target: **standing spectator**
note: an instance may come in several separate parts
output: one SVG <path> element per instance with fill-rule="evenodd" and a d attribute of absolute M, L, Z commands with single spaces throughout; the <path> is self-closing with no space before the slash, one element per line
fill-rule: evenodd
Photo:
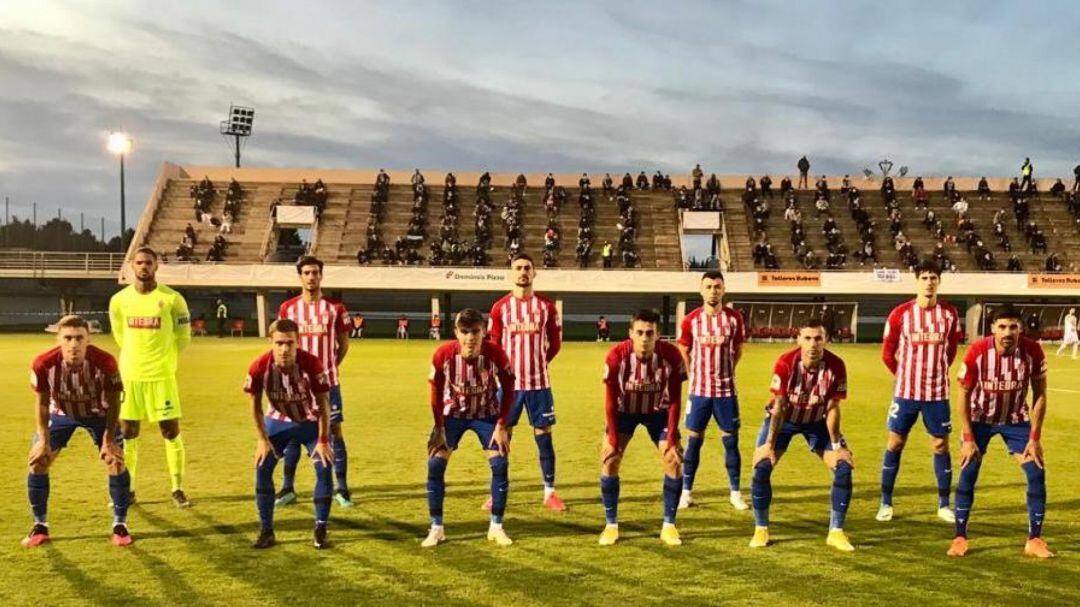
<path fill-rule="evenodd" d="M 810 168 L 810 163 L 805 155 L 803 155 L 798 162 L 797 166 L 800 175 L 797 187 L 800 189 L 808 189 L 808 175 Z"/>
<path fill-rule="evenodd" d="M 609 329 L 608 322 L 605 316 L 601 315 L 596 323 L 597 335 L 596 342 L 605 342 L 609 341 Z"/>
<path fill-rule="evenodd" d="M 1074 169 L 1074 177 L 1075 179 L 1072 189 L 1073 193 L 1080 192 L 1080 163 Z"/>
<path fill-rule="evenodd" d="M 1021 169 L 1021 176 L 1020 189 L 1026 192 L 1026 188 L 1032 186 L 1034 167 L 1029 158 L 1026 157 Z"/>
<path fill-rule="evenodd" d="M 414 188 L 418 185 L 424 185 L 425 179 L 418 168 L 414 170 L 414 174 L 411 176 L 410 183 Z"/>
<path fill-rule="evenodd" d="M 218 335 L 219 338 L 223 338 L 227 319 L 229 318 L 227 306 L 222 299 L 217 299 L 216 304 L 216 316 Z"/>
<path fill-rule="evenodd" d="M 691 174 L 692 177 L 693 189 L 697 189 L 701 188 L 701 183 L 704 176 L 703 170 L 701 169 L 700 164 L 696 164 Z"/>
<path fill-rule="evenodd" d="M 991 193 L 987 178 L 983 176 L 978 183 L 977 188 L 977 192 L 980 200 L 989 200 Z"/>
<path fill-rule="evenodd" d="M 409 320 L 405 315 L 401 315 L 397 322 L 396 339 L 409 339 L 408 329 L 409 325 Z"/>
<path fill-rule="evenodd" d="M 433 314 L 430 321 L 429 334 L 429 338 L 435 340 L 441 339 L 441 318 L 439 314 Z"/>
<path fill-rule="evenodd" d="M 607 269 L 612 267 L 613 251 L 613 247 L 610 241 L 606 241 L 602 249 L 602 256 L 603 268 Z"/>

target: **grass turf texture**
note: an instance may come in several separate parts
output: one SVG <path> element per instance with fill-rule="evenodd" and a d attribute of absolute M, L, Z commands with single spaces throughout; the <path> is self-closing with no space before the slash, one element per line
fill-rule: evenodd
<path fill-rule="evenodd" d="M 659 543 L 661 463 L 643 431 L 631 443 L 622 467 L 621 544 L 609 549 L 595 545 L 604 521 L 598 486 L 598 457 L 603 421 L 600 370 L 607 344 L 567 343 L 552 368 L 558 416 L 554 437 L 558 460 L 558 490 L 571 509 L 565 516 L 543 511 L 535 444 L 522 426 L 511 453 L 511 492 L 505 525 L 516 545 L 502 550 L 484 541 L 488 517 L 478 508 L 488 493 L 489 470 L 471 434 L 451 461 L 447 477 L 446 523 L 449 542 L 430 552 L 418 546 L 427 529 L 425 444 L 431 424 L 426 380 L 433 342 L 354 341 L 342 373 L 354 510 L 332 509 L 330 551 L 316 552 L 311 545 L 310 466 L 303 461 L 297 480 L 301 503 L 277 511 L 278 547 L 258 552 L 248 547 L 258 531 L 253 495 L 253 429 L 241 387 L 248 362 L 265 347 L 263 340 L 198 338 L 181 357 L 180 381 L 188 462 L 186 487 L 195 507 L 181 512 L 170 503 L 161 437 L 145 428 L 135 505 L 128 518 L 136 543 L 125 550 L 107 544 L 110 521 L 104 471 L 85 432 L 77 434 L 53 468 L 50 514 L 53 543 L 29 552 L 17 544 L 32 523 L 25 498 L 25 460 L 32 424 L 32 399 L 26 383 L 31 356 L 53 344 L 48 336 L 0 336 L 0 360 L 7 361 L 0 385 L 7 402 L 0 412 L 0 487 L 0 598 L 6 604 L 159 604 L 163 602 L 285 605 L 317 603 L 515 605 L 547 603 L 640 604 L 674 600 L 678 603 L 883 604 L 915 599 L 922 603 L 1020 604 L 1026 598 L 1047 605 L 1080 603 L 1080 563 L 1073 548 L 1080 540 L 1080 458 L 1069 439 L 1080 432 L 1080 362 L 1050 356 L 1050 404 L 1044 439 L 1048 461 L 1049 501 L 1045 536 L 1060 558 L 1042 563 L 1021 556 L 1026 530 L 1024 475 L 995 438 L 980 478 L 971 526 L 972 553 L 961 561 L 945 557 L 953 529 L 935 518 L 935 489 L 927 438 L 919 423 L 908 445 L 896 493 L 896 520 L 887 524 L 874 522 L 891 382 L 874 345 L 835 346 L 848 365 L 850 398 L 844 403 L 843 430 L 856 458 L 855 495 L 845 527 L 858 551 L 844 555 L 825 547 L 831 475 L 797 437 L 774 477 L 773 547 L 749 550 L 752 516 L 729 508 L 717 428 L 710 428 L 694 493 L 700 507 L 679 513 L 685 545 L 671 550 Z M 773 362 L 787 344 L 750 344 L 738 369 L 742 414 L 743 492 L 749 502 L 750 459 Z M 109 336 L 99 335 L 95 342 L 113 350 Z"/>

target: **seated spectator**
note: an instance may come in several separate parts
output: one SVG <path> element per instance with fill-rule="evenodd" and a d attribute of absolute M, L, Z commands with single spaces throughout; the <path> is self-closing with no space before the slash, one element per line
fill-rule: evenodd
<path fill-rule="evenodd" d="M 948 201 L 955 202 L 959 197 L 959 193 L 957 192 L 955 182 L 952 176 L 948 176 L 943 185 L 943 193 Z"/>
<path fill-rule="evenodd" d="M 793 222 L 801 222 L 802 218 L 801 214 L 798 208 L 794 206 L 788 206 L 785 212 L 784 217 L 786 221 Z"/>
<path fill-rule="evenodd" d="M 772 181 L 769 175 L 763 175 L 759 181 L 760 192 L 762 197 L 771 199 L 773 196 L 772 185 Z"/>
<path fill-rule="evenodd" d="M 711 194 L 719 194 L 721 190 L 721 185 L 719 180 L 715 173 L 712 173 L 706 183 L 706 190 Z"/>
<path fill-rule="evenodd" d="M 478 181 L 478 193 L 482 192 L 485 193 L 489 192 L 491 188 L 491 182 L 492 178 L 489 172 L 485 171 L 480 177 Z"/>
<path fill-rule="evenodd" d="M 587 173 L 583 173 L 581 178 L 579 180 L 579 189 L 583 191 L 587 191 L 591 189 L 591 182 L 589 178 Z"/>
<path fill-rule="evenodd" d="M 622 258 L 624 267 L 629 268 L 636 267 L 638 263 L 638 254 L 634 248 L 626 248 L 622 250 Z"/>
<path fill-rule="evenodd" d="M 816 216 L 819 217 L 824 214 L 829 214 L 829 203 L 828 198 L 820 195 L 819 192 L 819 196 L 815 202 Z"/>
<path fill-rule="evenodd" d="M 827 201 L 831 200 L 831 195 L 826 178 L 823 174 L 816 183 L 816 190 L 819 198 L 823 198 Z"/>
<path fill-rule="evenodd" d="M 413 186 L 422 185 L 425 183 L 425 179 L 418 168 L 414 170 L 414 172 L 410 179 L 410 184 Z"/>
<path fill-rule="evenodd" d="M 1031 239 L 1031 248 L 1033 254 L 1045 254 L 1047 251 L 1047 242 L 1044 234 L 1041 230 L 1037 230 L 1033 235 Z"/>
<path fill-rule="evenodd" d="M 602 181 L 602 190 L 605 194 L 609 194 L 614 191 L 614 182 L 612 177 L 610 173 L 606 173 Z M 580 181 L 579 184 L 580 187 Z"/>
<path fill-rule="evenodd" d="M 966 214 L 969 210 L 969 206 L 967 202 L 962 198 L 957 198 L 953 204 L 951 208 L 958 216 L 962 216 Z"/>
<path fill-rule="evenodd" d="M 641 171 L 638 176 L 636 180 L 636 186 L 638 190 L 649 190 L 649 181 L 644 171 Z"/>
<path fill-rule="evenodd" d="M 745 183 L 745 188 L 744 186 L 745 191 L 750 192 L 756 194 L 757 192 L 757 185 L 755 180 L 752 176 L 748 176 Z"/>
<path fill-rule="evenodd" d="M 1049 191 L 1050 194 L 1059 197 L 1063 196 L 1066 190 L 1066 187 L 1062 180 L 1059 177 L 1051 187 Z"/>
<path fill-rule="evenodd" d="M 220 234 L 232 234 L 232 226 L 234 221 L 234 217 L 231 211 L 226 211 L 223 215 L 222 222 L 219 231 Z"/>
<path fill-rule="evenodd" d="M 663 190 L 664 179 L 663 175 L 661 171 L 657 170 L 652 179 L 652 188 L 657 191 Z"/>
<path fill-rule="evenodd" d="M 792 182 L 791 177 L 786 176 L 781 180 L 780 189 L 780 194 L 782 197 L 793 191 Z"/>
<path fill-rule="evenodd" d="M 1008 187 L 1008 194 L 1010 198 L 1015 204 L 1016 200 L 1020 197 L 1022 193 L 1018 179 L 1014 177 L 1010 183 Z"/>
<path fill-rule="evenodd" d="M 840 192 L 843 195 L 847 195 L 851 188 L 851 184 L 850 175 L 845 174 L 842 179 L 841 183 Z"/>
<path fill-rule="evenodd" d="M 935 213 L 932 209 L 928 209 L 925 215 L 923 222 L 927 229 L 932 229 L 938 220 Z"/>
<path fill-rule="evenodd" d="M 765 235 L 762 235 L 759 240 L 754 246 L 752 250 L 752 254 L 753 262 L 756 267 L 759 266 L 764 265 L 768 252 L 768 243 Z"/>
<path fill-rule="evenodd" d="M 523 174 L 519 174 L 515 180 L 514 188 L 521 194 L 524 195 L 527 190 L 527 177 Z"/>
<path fill-rule="evenodd" d="M 1063 266 L 1057 253 L 1052 253 L 1046 258 L 1045 267 L 1045 271 L 1049 272 L 1058 273 L 1063 271 Z"/>
<path fill-rule="evenodd" d="M 623 177 L 621 183 L 621 187 L 627 190 L 631 190 L 634 186 L 634 182 L 632 177 L 629 172 L 626 172 Z"/>
<path fill-rule="evenodd" d="M 987 178 L 984 176 L 980 178 L 977 187 L 977 194 L 980 200 L 989 200 L 991 196 L 991 191 L 988 182 Z"/>
<path fill-rule="evenodd" d="M 1010 272 L 1022 272 L 1023 270 L 1021 261 L 1017 255 L 1014 254 L 1010 256 L 1007 265 L 1007 270 Z"/>

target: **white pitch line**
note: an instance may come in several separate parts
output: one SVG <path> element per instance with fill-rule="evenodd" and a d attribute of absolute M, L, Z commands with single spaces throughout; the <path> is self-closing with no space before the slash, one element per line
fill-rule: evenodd
<path fill-rule="evenodd" d="M 1080 390 L 1065 389 L 1057 388 L 1047 388 L 1048 391 L 1064 392 L 1069 393 L 1080 393 Z"/>

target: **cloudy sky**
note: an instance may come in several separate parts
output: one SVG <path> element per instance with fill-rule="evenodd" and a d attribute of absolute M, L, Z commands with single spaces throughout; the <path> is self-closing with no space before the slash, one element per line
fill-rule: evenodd
<path fill-rule="evenodd" d="M 0 3 L 0 191 L 18 209 L 38 201 L 42 216 L 65 210 L 117 219 L 118 166 L 103 147 L 109 130 L 126 129 L 137 141 L 128 166 L 129 201 L 136 211 L 144 203 L 160 162 L 229 165 L 230 149 L 216 132 L 231 102 L 256 107 L 255 133 L 244 151 L 244 165 L 355 168 L 450 168 L 463 171 L 685 170 L 696 162 L 717 173 L 788 172 L 800 154 L 808 153 L 816 172 L 856 172 L 886 156 L 923 174 L 1011 174 L 1029 154 L 1041 175 L 1070 174 L 1080 157 L 1080 4 L 1069 2 L 516 2 L 208 2 L 7 1 Z"/>

